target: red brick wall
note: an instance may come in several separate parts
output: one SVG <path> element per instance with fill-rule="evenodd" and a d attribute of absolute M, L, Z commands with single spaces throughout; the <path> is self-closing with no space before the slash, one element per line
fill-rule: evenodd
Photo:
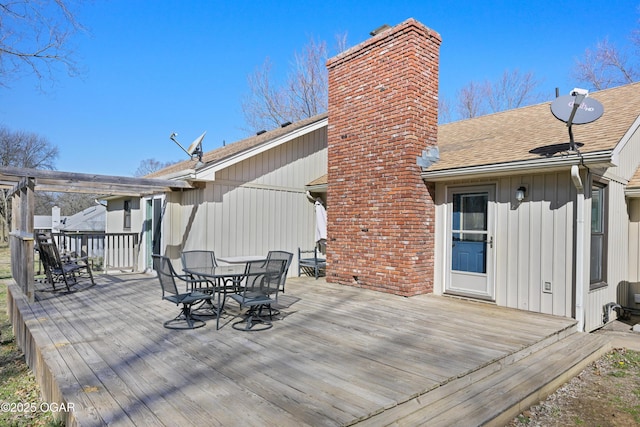
<path fill-rule="evenodd" d="M 403 295 L 411 295 L 433 292 L 434 213 L 433 189 L 427 187 L 421 178 L 417 159 L 426 148 L 437 144 L 438 65 L 440 36 L 412 18 L 329 60 L 328 189 L 327 211 L 328 215 L 327 280 Z"/>

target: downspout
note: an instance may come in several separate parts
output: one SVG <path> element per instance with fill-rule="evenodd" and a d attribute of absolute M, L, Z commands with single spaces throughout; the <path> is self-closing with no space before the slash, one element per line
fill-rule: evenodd
<path fill-rule="evenodd" d="M 576 164 L 571 167 L 571 176 L 573 183 L 577 190 L 576 207 L 576 214 L 577 218 L 576 223 L 576 243 L 575 254 L 576 258 L 575 269 L 576 290 L 575 307 L 575 313 L 577 322 L 577 328 L 578 332 L 584 332 L 584 256 L 585 252 L 584 237 L 584 207 L 585 203 L 584 188 L 580 175 L 579 168 Z"/>

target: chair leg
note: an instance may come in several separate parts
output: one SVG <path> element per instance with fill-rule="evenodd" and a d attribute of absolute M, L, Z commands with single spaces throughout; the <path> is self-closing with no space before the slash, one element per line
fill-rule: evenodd
<path fill-rule="evenodd" d="M 269 329 L 273 327 L 272 318 L 271 306 L 269 304 L 269 322 L 262 318 L 262 310 L 266 305 L 252 306 L 245 314 L 244 320 L 239 321 L 232 324 L 232 327 L 237 330 L 248 332 L 261 331 Z M 257 324 L 263 325 L 261 327 L 255 328 L 253 327 Z M 242 324 L 245 327 L 241 327 Z"/>
<path fill-rule="evenodd" d="M 88 262 L 87 263 L 87 267 L 86 267 L 90 280 L 93 286 L 94 284 L 95 286 L 94 278 L 92 273 L 91 268 Z"/>
<path fill-rule="evenodd" d="M 170 329 L 194 329 L 199 328 L 207 324 L 202 320 L 196 317 L 191 315 L 191 304 L 184 304 L 182 309 L 180 313 L 174 319 L 164 322 L 164 327 Z"/>

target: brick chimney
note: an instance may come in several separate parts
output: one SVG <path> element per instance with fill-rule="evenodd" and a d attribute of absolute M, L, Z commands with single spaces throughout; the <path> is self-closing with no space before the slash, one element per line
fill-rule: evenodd
<path fill-rule="evenodd" d="M 433 292 L 435 213 L 433 199 L 434 191 L 426 185 L 420 176 L 421 169 L 417 162 L 423 151 L 437 145 L 438 74 L 440 35 L 412 18 L 398 25 L 384 30 L 364 42 L 329 60 L 327 64 L 329 73 L 328 142 L 328 219 L 327 280 L 406 296 Z"/>

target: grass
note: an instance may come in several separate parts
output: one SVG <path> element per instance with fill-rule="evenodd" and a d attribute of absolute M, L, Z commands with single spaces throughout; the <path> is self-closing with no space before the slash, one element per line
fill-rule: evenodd
<path fill-rule="evenodd" d="M 17 345 L 7 313 L 7 281 L 11 279 L 10 260 L 8 245 L 0 245 L 0 426 L 61 426 L 62 424 L 54 419 L 54 415 L 48 408 L 49 404 L 41 399 L 40 389 L 33 374 L 25 362 L 24 355 Z"/>

